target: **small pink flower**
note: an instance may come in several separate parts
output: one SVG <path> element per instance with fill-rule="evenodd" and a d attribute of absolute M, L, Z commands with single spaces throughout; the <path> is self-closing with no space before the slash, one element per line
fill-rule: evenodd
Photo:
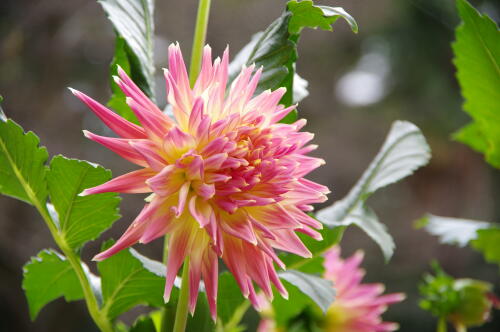
<path fill-rule="evenodd" d="M 334 302 L 327 312 L 325 320 L 325 331 L 330 332 L 387 332 L 397 330 L 398 326 L 397 323 L 383 322 L 381 316 L 386 310 L 388 305 L 402 301 L 406 297 L 401 293 L 397 293 L 382 295 L 384 291 L 384 284 L 362 284 L 361 281 L 364 275 L 364 271 L 359 266 L 363 259 L 363 254 L 360 250 L 346 260 L 342 260 L 340 256 L 340 248 L 336 245 L 326 253 L 324 263 L 325 271 L 324 278 L 328 279 L 333 281 L 337 292 L 336 298 Z"/>
<path fill-rule="evenodd" d="M 169 50 L 169 69 L 165 71 L 168 102 L 172 107 L 175 119 L 169 118 L 143 93 L 120 68 L 115 80 L 127 97 L 127 102 L 142 125 L 129 122 L 81 92 L 73 91 L 107 126 L 117 134 L 118 138 L 103 137 L 89 132 L 85 135 L 142 168 L 118 177 L 104 184 L 84 191 L 83 195 L 111 192 L 130 193 L 152 193 L 148 202 L 135 220 L 114 246 L 96 256 L 95 260 L 102 260 L 138 242 L 146 243 L 168 234 L 168 253 L 166 282 L 164 298 L 168 301 L 176 275 L 186 257 L 190 256 L 189 273 L 189 306 L 192 313 L 195 309 L 200 281 L 203 278 L 212 316 L 216 318 L 216 303 L 219 256 L 233 274 L 244 296 L 258 307 L 255 285 L 259 286 L 269 299 L 273 298 L 271 283 L 286 298 L 287 293 L 276 273 L 274 263 L 283 269 L 285 264 L 277 257 L 274 248 L 306 257 L 312 256 L 295 233 L 300 232 L 319 240 L 321 224 L 305 213 L 312 209 L 311 204 L 325 201 L 328 189 L 303 177 L 325 161 L 305 155 L 317 147 L 306 144 L 313 138 L 313 134 L 298 131 L 306 124 L 304 119 L 291 124 L 278 123 L 296 106 L 286 108 L 278 104 L 285 92 L 283 88 L 254 95 L 261 73 L 261 68 L 254 73 L 254 66 L 244 67 L 226 94 L 228 75 L 228 51 L 212 63 L 210 47 L 205 46 L 201 72 L 193 88 L 191 89 L 179 45 L 170 45 Z"/>
<path fill-rule="evenodd" d="M 364 275 L 364 271 L 359 266 L 363 259 L 363 253 L 359 251 L 345 261 L 340 258 L 340 250 L 339 246 L 333 246 L 325 255 L 324 265 L 325 269 L 324 278 L 333 281 L 336 291 L 336 296 L 335 300 L 328 310 L 323 320 L 318 323 L 322 331 L 329 332 L 388 332 L 397 330 L 398 326 L 396 323 L 383 322 L 381 316 L 386 310 L 388 305 L 404 300 L 405 294 L 397 293 L 382 295 L 385 287 L 381 284 L 362 284 L 361 281 Z M 258 327 L 258 332 L 280 332 L 285 330 L 276 326 L 272 313 L 264 311 L 262 319 Z M 271 311 L 269 302 L 266 308 Z"/>

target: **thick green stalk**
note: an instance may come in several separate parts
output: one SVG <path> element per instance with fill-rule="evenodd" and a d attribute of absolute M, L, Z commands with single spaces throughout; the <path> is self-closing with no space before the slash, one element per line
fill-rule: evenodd
<path fill-rule="evenodd" d="M 172 307 L 169 303 L 165 303 L 163 308 L 162 311 L 162 316 L 161 321 L 160 332 L 168 332 L 172 330 L 173 317 L 173 312 Z M 163 257 L 163 262 L 165 266 L 167 264 L 168 256 L 168 235 L 164 235 Z"/>
<path fill-rule="evenodd" d="M 211 0 L 199 0 L 198 10 L 192 48 L 189 76 L 191 86 L 194 86 L 200 70 L 208 23 Z M 184 332 L 186 326 L 188 310 L 189 284 L 189 256 L 184 260 L 181 288 L 176 310 L 175 320 L 173 332 Z M 166 319 L 167 312 L 165 309 L 163 318 Z"/>
<path fill-rule="evenodd" d="M 203 50 L 205 43 L 207 29 L 210 9 L 211 0 L 200 0 L 199 3 L 197 16 L 192 49 L 190 67 L 189 75 L 190 81 L 191 86 L 194 86 L 200 70 L 202 60 Z"/>
<path fill-rule="evenodd" d="M 181 285 L 179 298 L 178 300 L 175 318 L 175 322 L 173 332 L 184 332 L 186 327 L 188 311 L 189 284 L 189 257 L 187 257 L 184 262 L 182 276 L 182 281 Z"/>

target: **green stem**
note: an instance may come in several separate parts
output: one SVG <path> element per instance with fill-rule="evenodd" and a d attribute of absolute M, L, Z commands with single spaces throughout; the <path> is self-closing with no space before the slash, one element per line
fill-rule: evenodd
<path fill-rule="evenodd" d="M 160 332 L 167 332 L 172 330 L 173 315 L 172 308 L 172 307 L 169 303 L 165 303 L 162 312 L 161 324 L 160 328 Z M 168 235 L 165 235 L 164 239 L 163 254 L 163 262 L 166 267 L 168 256 Z"/>
<path fill-rule="evenodd" d="M 45 201 L 42 202 L 37 196 L 16 165 L 10 155 L 5 145 L 0 140 L 0 148 L 6 153 L 7 159 L 28 197 L 30 201 L 35 207 L 42 217 L 46 224 L 54 240 L 69 262 L 76 274 L 83 291 L 84 296 L 88 310 L 92 318 L 98 327 L 103 332 L 113 332 L 113 327 L 106 315 L 100 309 L 96 298 L 93 292 L 86 274 L 81 264 L 80 258 L 67 243 L 65 238 L 60 232 L 54 221 L 46 208 Z"/>
<path fill-rule="evenodd" d="M 51 234 L 59 248 L 65 255 L 76 274 L 83 291 L 87 307 L 88 310 L 92 318 L 98 327 L 102 332 L 113 332 L 114 330 L 111 323 L 107 317 L 100 309 L 96 298 L 93 292 L 86 274 L 82 266 L 80 259 L 69 246 L 64 238 L 60 234 L 53 220 L 50 216 L 47 210 L 38 200 L 35 195 L 34 197 L 29 197 L 43 218 L 50 231 Z"/>
<path fill-rule="evenodd" d="M 237 328 L 250 306 L 250 302 L 249 301 L 245 301 L 237 307 L 233 314 L 233 315 L 226 325 L 223 326 L 222 331 L 233 331 L 237 329 Z"/>
<path fill-rule="evenodd" d="M 189 255 L 184 262 L 182 276 L 182 281 L 181 285 L 179 298 L 178 300 L 175 318 L 175 322 L 173 332 L 184 332 L 185 330 L 187 320 L 188 308 L 189 286 Z"/>
<path fill-rule="evenodd" d="M 203 49 L 205 42 L 209 16 L 211 0 L 199 0 L 198 10 L 194 35 L 192 49 L 189 75 L 191 87 L 193 87 L 195 83 L 199 73 L 202 61 Z M 186 327 L 188 310 L 189 284 L 189 256 L 185 259 L 183 267 L 181 288 L 176 310 L 173 332 L 184 332 Z M 164 247 L 164 253 L 166 254 L 166 250 Z M 164 314 L 168 313 L 165 309 Z"/>
<path fill-rule="evenodd" d="M 210 8 L 211 0 L 199 0 L 199 4 L 193 41 L 189 77 L 190 75 L 190 82 L 191 86 L 194 86 L 200 70 L 202 60 L 203 48 L 205 44 L 206 35 L 208 23 Z"/>
<path fill-rule="evenodd" d="M 437 332 L 447 332 L 447 325 L 446 318 L 444 317 L 440 317 L 438 321 L 437 328 Z"/>

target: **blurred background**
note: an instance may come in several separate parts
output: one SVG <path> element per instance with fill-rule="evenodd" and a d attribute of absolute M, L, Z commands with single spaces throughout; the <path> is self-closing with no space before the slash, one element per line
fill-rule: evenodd
<path fill-rule="evenodd" d="M 348 229 L 342 242 L 344 257 L 361 248 L 367 253 L 364 265 L 367 271 L 365 281 L 386 283 L 388 292 L 405 292 L 409 296 L 405 302 L 391 307 L 384 318 L 401 323 L 401 331 L 432 331 L 436 321 L 418 307 L 418 284 L 433 258 L 439 259 L 446 271 L 456 277 L 471 277 L 493 282 L 500 294 L 498 267 L 486 264 L 481 255 L 469 249 L 442 245 L 424 231 L 414 229 L 413 222 L 425 213 L 498 222 L 500 218 L 500 173 L 487 165 L 480 155 L 451 139 L 451 134 L 469 120 L 461 108 L 462 101 L 455 77 L 450 46 L 458 20 L 453 0 L 336 0 L 316 3 L 343 7 L 358 20 L 360 34 L 354 35 L 343 21 L 334 25 L 335 32 L 304 30 L 299 46 L 298 73 L 308 81 L 310 94 L 300 105 L 300 115 L 308 119 L 307 130 L 316 133 L 315 141 L 320 147 L 315 154 L 327 160 L 327 166 L 321 168 L 310 177 L 333 188 L 329 203 L 344 196 L 378 151 L 393 121 L 399 119 L 409 120 L 421 128 L 431 147 L 433 156 L 430 164 L 402 182 L 380 191 L 369 202 L 395 238 L 397 248 L 393 259 L 386 265 L 378 247 L 361 231 L 353 227 Z M 65 87 L 72 86 L 105 103 L 110 95 L 108 72 L 114 48 L 114 33 L 99 4 L 92 0 L 0 0 L 0 93 L 6 99 L 2 105 L 6 114 L 27 129 L 34 131 L 52 155 L 59 154 L 100 163 L 118 175 L 133 168 L 111 152 L 85 139 L 80 131 L 84 128 L 99 133 L 106 131 L 97 120 Z M 0 201 L 0 331 L 52 331 L 96 331 L 88 316 L 83 302 L 66 303 L 60 298 L 44 308 L 35 322 L 30 322 L 27 304 L 22 289 L 22 266 L 43 248 L 55 247 L 44 224 L 33 208 L 19 201 L 1 196 Z M 263 29 L 282 13 L 286 0 L 214 0 L 209 25 L 208 40 L 216 54 L 221 54 L 227 43 L 233 55 L 248 42 L 252 34 Z M 196 0 L 156 1 L 156 68 L 166 67 L 168 43 L 179 40 L 186 58 L 189 54 L 197 4 Z M 83 254 L 86 260 L 98 252 L 99 243 L 106 238 L 119 236 L 139 210 L 143 199 L 139 197 L 123 197 L 122 218 L 98 240 L 85 246 Z M 484 0 L 471 3 L 498 22 L 500 13 L 500 3 L 496 0 Z M 500 316 L 498 312 L 491 322 L 472 331 L 500 331 Z M 159 259 L 162 244 L 158 241 L 151 246 L 137 248 L 142 252 Z M 159 69 L 157 81 L 159 100 L 164 100 L 164 83 Z"/>

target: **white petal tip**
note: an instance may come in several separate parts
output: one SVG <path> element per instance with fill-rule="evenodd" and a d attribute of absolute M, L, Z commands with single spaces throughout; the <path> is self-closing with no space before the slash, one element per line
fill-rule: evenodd
<path fill-rule="evenodd" d="M 90 192 L 86 189 L 77 195 L 80 197 L 84 197 L 89 195 L 92 193 L 88 193 Z"/>

